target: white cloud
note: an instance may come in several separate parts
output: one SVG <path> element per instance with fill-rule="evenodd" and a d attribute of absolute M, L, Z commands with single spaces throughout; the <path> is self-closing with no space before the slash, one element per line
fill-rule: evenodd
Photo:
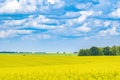
<path fill-rule="evenodd" d="M 61 0 L 47 0 L 48 1 L 48 3 L 52 4 L 52 6 L 51 7 L 53 7 L 54 9 L 57 9 L 63 7 L 65 5 L 65 2 Z M 49 6 L 50 7 L 50 6 Z"/>
<path fill-rule="evenodd" d="M 94 13 L 94 11 L 81 11 L 77 13 L 81 14 L 80 15 L 78 18 L 67 20 L 66 23 L 67 26 L 75 26 L 76 24 L 80 24 L 85 22 L 88 17 L 93 15 Z M 75 14 L 77 14 L 76 12 Z"/>
<path fill-rule="evenodd" d="M 36 1 L 30 0 L 20 0 L 20 2 L 19 2 L 22 7 L 23 8 L 19 11 L 23 13 L 24 12 L 25 13 L 29 13 L 27 12 L 31 13 L 29 12 L 35 12 L 37 8 L 37 6 L 35 5 L 37 5 Z"/>
<path fill-rule="evenodd" d="M 63 7 L 65 5 L 65 1 L 59 0 L 18 0 L 20 1 L 16 0 L 6 0 L 3 4 L 2 2 L 2 6 L 0 3 L 0 14 L 9 13 L 9 14 L 18 13 L 31 13 L 40 11 L 41 12 L 45 12 L 47 9 L 48 11 L 52 9 L 52 8 L 57 9 Z"/>
<path fill-rule="evenodd" d="M 93 24 L 98 27 L 102 26 L 103 24 L 101 20 L 94 20 L 94 23 Z"/>
<path fill-rule="evenodd" d="M 65 5 L 65 1 L 60 0 L 56 0 L 56 2 L 53 7 L 54 9 L 58 9 L 64 7 Z"/>
<path fill-rule="evenodd" d="M 42 39 L 40 40 L 45 39 L 50 39 L 51 37 L 51 35 L 45 34 L 33 34 L 35 35 L 30 35 L 24 36 L 23 35 L 22 40 L 35 40 Z"/>
<path fill-rule="evenodd" d="M 105 5 L 105 8 L 102 8 L 104 3 L 104 0 L 100 0 L 100 5 L 102 1 L 102 5 L 98 6 L 99 4 L 98 5 L 92 5 L 95 3 L 86 3 L 88 2 L 83 3 L 79 3 L 79 1 L 75 1 L 75 3 L 73 0 L 69 3 L 64 3 L 69 1 L 59 0 L 18 0 L 20 1 L 14 0 L 5 0 L 5 2 L 1 4 L 0 5 L 0 14 L 6 14 L 4 13 L 10 14 L 8 13 L 14 14 L 19 13 L 23 13 L 22 17 L 23 15 L 24 17 L 24 13 L 28 13 L 28 15 L 28 16 L 30 15 L 29 13 L 33 13 L 32 14 L 30 17 L 23 19 L 20 18 L 22 20 L 14 20 L 14 15 L 12 16 L 8 16 L 7 19 L 10 18 L 10 20 L 4 20 L 4 17 L 0 24 L 0 37 L 6 37 L 13 36 L 21 34 L 27 34 L 32 33 L 28 31 L 18 30 L 17 31 L 18 27 L 20 29 L 33 29 L 37 32 L 37 29 L 47 29 L 46 32 L 47 33 L 51 33 L 57 36 L 62 35 L 75 35 L 80 33 L 80 36 L 84 34 L 83 32 L 92 32 L 96 31 L 100 32 L 100 35 L 116 35 L 118 34 L 117 29 L 117 27 L 113 27 L 110 29 L 105 30 L 101 31 L 99 30 L 102 29 L 103 29 L 111 27 L 112 23 L 112 21 L 110 20 L 106 20 L 108 16 L 109 8 L 108 8 L 111 2 L 110 2 L 107 0 L 105 4 L 108 4 L 108 6 Z M 120 10 L 118 6 L 117 9 L 109 14 L 110 16 L 115 17 L 120 17 Z M 41 34 L 43 35 L 38 35 L 35 37 L 40 38 L 50 38 L 51 36 Z M 73 6 L 78 9 L 82 9 L 79 11 L 74 11 L 74 8 L 69 10 L 68 8 Z M 54 14 L 52 10 L 56 10 Z M 59 13 L 64 14 L 62 15 L 58 15 Z M 108 9 L 108 11 L 104 11 L 107 9 Z M 19 18 L 21 15 L 18 15 Z M 35 34 L 39 34 L 40 33 L 35 33 Z M 104 21 L 104 17 L 106 18 Z M 81 26 L 79 25 L 84 24 Z M 72 1 L 74 2 L 72 4 Z M 63 17 L 62 18 L 62 19 L 59 18 Z M 16 30 L 11 30 L 14 29 Z M 89 34 L 92 35 L 94 34 Z M 94 32 L 96 33 L 98 32 Z M 34 37 L 33 35 L 32 37 Z M 96 7 L 97 6 L 97 9 Z M 90 7 L 92 8 L 89 8 Z M 56 12 L 57 11 L 59 12 Z M 79 28 L 76 28 L 77 27 Z M 92 30 L 93 28 L 93 31 Z"/>
<path fill-rule="evenodd" d="M 105 30 L 99 32 L 100 36 L 104 36 L 111 35 L 118 35 L 117 31 L 116 33 L 116 28 L 114 26 L 113 28 Z"/>
<path fill-rule="evenodd" d="M 0 8 L 0 13 L 15 13 L 19 8 L 20 10 L 20 4 L 15 0 L 11 1 L 5 3 L 7 4 L 3 4 L 5 5 Z"/>
<path fill-rule="evenodd" d="M 67 13 L 63 16 L 66 18 L 75 18 L 81 15 L 80 14 L 79 12 L 65 12 Z"/>
<path fill-rule="evenodd" d="M 42 34 L 38 35 L 38 38 L 41 39 L 47 39 L 51 38 L 51 36 L 47 34 Z"/>
<path fill-rule="evenodd" d="M 103 23 L 105 27 L 106 27 L 110 26 L 111 22 L 110 21 L 106 21 Z"/>
<path fill-rule="evenodd" d="M 37 9 L 36 5 L 36 1 L 30 0 L 29 1 L 25 0 L 20 0 L 19 2 L 16 0 L 9 0 L 5 2 L 4 5 L 2 5 L 0 9 L 0 13 L 4 14 L 5 13 L 28 13 L 33 12 Z"/>
<path fill-rule="evenodd" d="M 34 31 L 30 30 L 13 30 L 14 33 L 19 34 L 30 34 Z"/>
<path fill-rule="evenodd" d="M 84 22 L 87 18 L 87 17 L 92 15 L 94 12 L 92 11 L 80 11 L 79 13 L 82 15 L 77 19 L 75 20 L 79 23 Z"/>
<path fill-rule="evenodd" d="M 117 27 L 119 26 L 118 23 L 114 22 L 112 24 L 112 28 L 105 30 L 100 31 L 99 34 L 101 36 L 114 35 L 119 35 L 119 33 L 117 31 Z"/>
<path fill-rule="evenodd" d="M 21 19 L 23 20 L 8 20 L 4 21 L 4 26 L 8 27 L 10 26 L 14 27 L 12 26 L 16 26 L 23 25 L 25 23 L 26 19 Z"/>
<path fill-rule="evenodd" d="M 10 31 L 0 31 L 0 38 L 4 38 L 9 36 L 14 33 L 11 31 L 13 30 L 8 30 Z"/>
<path fill-rule="evenodd" d="M 0 33 L 0 38 L 3 38 L 15 36 L 19 34 L 31 34 L 33 32 L 30 30 L 1 30 Z"/>
<path fill-rule="evenodd" d="M 91 24 L 94 24 L 95 27 L 109 27 L 111 25 L 111 21 L 103 20 L 94 20 L 94 23 Z"/>
<path fill-rule="evenodd" d="M 75 5 L 76 8 L 81 9 L 86 9 L 90 8 L 92 4 L 90 3 L 80 3 L 82 4 L 79 3 Z"/>
<path fill-rule="evenodd" d="M 27 19 L 25 24 L 24 27 L 32 27 L 42 29 L 55 29 L 56 27 L 57 26 L 47 25 L 45 24 L 53 22 L 55 21 L 53 20 L 48 19 L 41 15 L 35 18 L 31 17 Z"/>
<path fill-rule="evenodd" d="M 84 23 L 84 24 L 76 29 L 78 31 L 83 32 L 87 32 L 91 31 L 91 28 L 87 27 L 87 23 Z"/>
<path fill-rule="evenodd" d="M 19 27 L 19 29 L 26 28 L 30 28 L 33 27 L 31 28 L 45 29 L 52 29 L 61 28 L 56 26 L 58 25 L 48 25 L 51 24 L 58 24 L 59 26 L 59 24 L 58 20 L 51 19 L 44 17 L 46 16 L 40 15 L 37 17 L 31 16 L 25 19 L 17 20 L 6 20 L 2 21 L 4 22 L 1 26 L 3 27 L 0 27 L 2 29 L 12 29 L 10 28 L 14 29 L 18 29 Z"/>
<path fill-rule="evenodd" d="M 46 16 L 40 15 L 33 20 L 37 21 L 39 23 L 50 23 L 55 22 L 55 20 L 44 17 Z"/>
<path fill-rule="evenodd" d="M 120 8 L 117 9 L 109 14 L 109 16 L 117 18 L 119 17 L 120 19 Z"/>
<path fill-rule="evenodd" d="M 49 3 L 54 4 L 56 4 L 54 3 L 58 0 L 48 0 Z"/>

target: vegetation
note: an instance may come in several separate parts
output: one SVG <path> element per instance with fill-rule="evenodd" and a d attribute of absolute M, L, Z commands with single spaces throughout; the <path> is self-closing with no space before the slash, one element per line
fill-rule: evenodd
<path fill-rule="evenodd" d="M 118 56 L 88 56 L 90 57 L 82 56 L 84 57 L 76 56 L 49 56 L 45 54 L 45 56 L 39 55 L 30 55 L 24 56 L 16 54 L 10 55 L 12 54 L 1 54 L 0 57 L 0 80 L 120 80 L 120 66 L 119 61 L 120 63 L 120 57 Z"/>
<path fill-rule="evenodd" d="M 72 53 L 74 54 L 63 52 L 62 51 L 62 55 L 60 52 L 52 53 L 46 54 L 48 53 L 41 53 L 43 54 L 35 53 L 29 53 L 29 55 L 26 51 L 26 53 L 21 52 L 14 54 L 11 53 L 13 52 L 7 52 L 11 54 L 3 54 L 1 51 L 0 58 L 0 80 L 120 80 L 120 63 L 119 65 L 120 60 L 120 56 L 113 56 L 116 55 L 120 55 L 120 46 L 116 46 L 108 47 L 110 46 L 104 47 L 96 47 L 94 46 L 89 49 L 82 49 L 79 51 L 79 55 L 81 56 L 76 56 L 77 52 Z M 101 56 L 104 55 L 106 56 Z M 107 56 L 110 55 L 112 56 Z M 22 54 L 19 54 L 20 53 Z"/>
<path fill-rule="evenodd" d="M 120 46 L 116 46 L 108 47 L 110 46 L 104 47 L 96 47 L 94 46 L 89 49 L 80 49 L 79 53 L 77 54 L 80 56 L 98 56 L 103 55 L 107 56 L 112 55 L 110 56 L 115 55 L 120 55 Z"/>

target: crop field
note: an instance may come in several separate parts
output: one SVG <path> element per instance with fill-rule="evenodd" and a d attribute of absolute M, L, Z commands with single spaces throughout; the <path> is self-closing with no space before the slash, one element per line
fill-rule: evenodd
<path fill-rule="evenodd" d="M 28 55 L 10 54 L 0 54 L 0 80 L 120 80 L 120 56 L 77 56 L 71 55 L 73 56 L 68 55 L 68 56 L 63 55 L 57 56 L 59 55 L 54 56 L 56 55 Z"/>

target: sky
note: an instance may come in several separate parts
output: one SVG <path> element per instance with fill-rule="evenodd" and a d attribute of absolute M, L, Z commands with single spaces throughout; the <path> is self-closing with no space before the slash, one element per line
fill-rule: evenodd
<path fill-rule="evenodd" d="M 89 48 L 92 46 L 96 46 L 100 47 L 107 46 L 120 45 L 120 0 L 0 0 L 0 51 L 31 51 L 50 52 L 63 51 L 70 52 L 79 51 L 79 49 L 84 48 Z"/>

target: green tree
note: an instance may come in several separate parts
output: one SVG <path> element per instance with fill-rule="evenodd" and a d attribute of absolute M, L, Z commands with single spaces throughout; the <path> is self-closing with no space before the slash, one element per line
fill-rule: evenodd
<path fill-rule="evenodd" d="M 99 55 L 104 55 L 103 50 L 104 49 L 99 47 L 98 50 L 99 48 Z"/>
<path fill-rule="evenodd" d="M 95 56 L 100 55 L 99 50 L 99 48 L 98 47 L 94 47 L 94 46 L 90 48 L 90 51 L 91 55 Z"/>
<path fill-rule="evenodd" d="M 59 52 L 56 53 L 59 54 Z"/>
<path fill-rule="evenodd" d="M 104 55 L 111 55 L 110 47 L 106 46 L 108 47 L 104 47 L 103 50 Z"/>
<path fill-rule="evenodd" d="M 63 52 L 63 54 L 66 54 L 66 52 Z"/>
<path fill-rule="evenodd" d="M 111 49 L 111 54 L 109 55 L 117 55 L 117 47 L 115 46 L 114 45 Z"/>
<path fill-rule="evenodd" d="M 86 54 L 87 56 L 91 56 L 90 49 L 86 49 Z"/>
<path fill-rule="evenodd" d="M 115 54 L 120 55 L 120 46 L 117 46 L 117 53 Z"/>
<path fill-rule="evenodd" d="M 81 56 L 86 56 L 87 54 L 85 49 L 82 49 L 80 50 L 78 55 Z"/>
<path fill-rule="evenodd" d="M 79 56 L 91 56 L 104 55 L 120 55 L 120 46 L 116 46 L 110 47 L 109 46 L 105 47 L 96 47 L 94 46 L 88 49 L 81 49 L 78 53 Z"/>

